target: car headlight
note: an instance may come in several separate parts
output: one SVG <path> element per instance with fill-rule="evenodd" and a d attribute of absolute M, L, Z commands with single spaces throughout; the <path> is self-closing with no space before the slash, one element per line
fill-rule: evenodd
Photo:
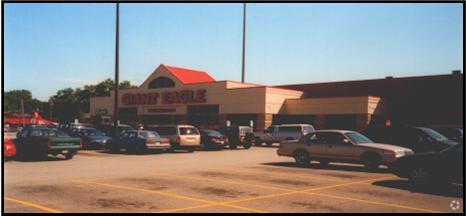
<path fill-rule="evenodd" d="M 399 151 L 395 151 L 395 155 L 397 158 L 400 157 L 412 154 L 414 153 L 410 150 L 397 150 Z"/>
<path fill-rule="evenodd" d="M 105 139 L 100 142 L 104 144 L 108 141 L 106 139 Z"/>

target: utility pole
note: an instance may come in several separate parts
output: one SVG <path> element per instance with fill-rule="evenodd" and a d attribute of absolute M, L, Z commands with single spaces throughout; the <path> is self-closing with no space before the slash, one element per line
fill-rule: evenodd
<path fill-rule="evenodd" d="M 52 111 L 53 105 L 54 105 L 52 100 L 50 100 L 49 103 L 50 115 L 49 119 L 52 120 L 53 120 L 52 115 Z"/>
<path fill-rule="evenodd" d="M 116 3 L 116 25 L 115 50 L 115 80 L 114 89 L 115 93 L 114 98 L 114 135 L 117 136 L 118 134 L 119 117 L 118 106 L 118 91 L 119 85 L 118 87 L 119 81 L 119 3 Z"/>
<path fill-rule="evenodd" d="M 21 91 L 21 99 L 20 101 L 21 105 L 20 103 L 21 107 L 21 116 L 23 128 L 25 127 L 24 114 L 24 108 L 23 95 L 24 91 L 22 89 Z"/>
<path fill-rule="evenodd" d="M 245 54 L 246 36 L 246 3 L 243 3 L 243 35 L 242 52 L 242 77 L 241 82 L 244 83 L 245 81 Z"/>

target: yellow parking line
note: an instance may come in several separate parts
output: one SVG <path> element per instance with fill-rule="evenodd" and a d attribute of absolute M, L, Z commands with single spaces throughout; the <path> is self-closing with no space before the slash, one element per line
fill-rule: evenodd
<path fill-rule="evenodd" d="M 165 210 L 158 212 L 159 213 L 171 213 L 183 211 L 194 209 L 210 207 L 211 206 L 215 206 L 219 204 L 206 204 L 204 205 L 198 205 L 186 207 L 173 209 Z"/>
<path fill-rule="evenodd" d="M 196 177 L 180 175 L 170 174 L 159 174 L 161 173 L 155 175 L 160 176 L 164 176 L 177 178 L 184 179 L 203 180 L 215 182 L 231 184 L 243 185 L 255 187 L 260 188 L 264 188 L 278 190 L 283 190 L 287 191 L 291 190 L 291 188 L 287 188 L 274 186 L 270 185 L 262 184 L 255 184 L 242 182 L 227 180 L 220 180 L 204 177 Z"/>
<path fill-rule="evenodd" d="M 338 182 L 347 182 L 343 180 L 331 179 L 326 178 L 322 177 L 308 176 L 292 174 L 272 173 L 260 171 L 260 172 L 251 171 L 247 171 L 241 170 L 239 171 L 235 170 L 235 172 L 242 173 L 247 173 L 260 174 L 264 174 L 274 176 L 278 176 L 295 177 L 305 179 L 323 180 L 327 181 Z"/>
<path fill-rule="evenodd" d="M 393 207 L 405 209 L 414 210 L 423 212 L 440 213 L 444 213 L 439 211 L 434 210 L 421 208 L 406 206 L 381 202 L 366 200 L 353 198 L 341 196 L 337 196 L 333 195 L 320 193 L 308 192 L 304 192 L 304 193 L 312 195 L 327 197 L 331 198 L 347 200 L 351 201 L 360 202 L 377 205 L 385 206 L 389 207 Z"/>
<path fill-rule="evenodd" d="M 221 202 L 215 205 L 222 205 L 235 203 L 249 201 L 263 199 L 273 198 L 282 196 L 286 196 L 310 191 L 314 191 L 327 189 L 351 185 L 374 181 L 385 179 L 389 177 L 386 177 L 382 178 L 371 179 L 360 181 L 333 185 L 311 188 L 300 190 L 291 190 L 288 192 L 272 194 L 260 196 L 253 197 L 249 198 L 245 198 L 234 200 L 223 202 Z M 199 205 L 197 206 L 193 206 L 184 208 L 181 210 L 192 209 L 202 208 L 209 207 L 205 205 Z M 167 210 L 167 212 L 174 212 L 178 211 L 177 209 L 173 209 L 171 210 Z M 209 206 L 214 206 L 214 204 L 210 205 Z"/>
<path fill-rule="evenodd" d="M 71 180 L 74 182 L 86 184 L 91 184 L 103 186 L 129 190 L 142 192 L 156 194 L 164 196 L 174 197 L 175 198 L 188 200 L 207 203 L 213 205 L 211 206 L 220 205 L 235 208 L 243 210 L 246 210 L 258 213 L 266 213 L 266 211 L 265 211 L 249 208 L 233 205 L 226 203 L 224 204 L 220 202 L 216 202 L 198 198 L 180 195 L 175 194 L 171 193 L 157 191 L 140 188 L 131 187 L 120 185 L 119 185 L 104 183 L 90 181 L 80 180 Z"/>
<path fill-rule="evenodd" d="M 275 194 L 261 196 L 250 198 L 240 199 L 227 202 L 228 203 L 234 203 L 248 201 L 262 199 L 268 198 L 272 198 L 294 194 L 305 192 L 315 191 L 322 190 L 339 187 L 368 182 L 380 180 L 389 178 L 387 177 L 383 177 L 385 178 L 380 178 L 365 180 L 353 182 L 339 184 L 324 186 L 300 190 L 296 190 L 288 192 Z"/>
<path fill-rule="evenodd" d="M 3 198 L 7 201 L 8 201 L 17 203 L 28 206 L 38 209 L 51 213 L 64 213 L 63 211 L 57 210 L 40 205 L 25 201 L 12 198 L 6 197 Z"/>

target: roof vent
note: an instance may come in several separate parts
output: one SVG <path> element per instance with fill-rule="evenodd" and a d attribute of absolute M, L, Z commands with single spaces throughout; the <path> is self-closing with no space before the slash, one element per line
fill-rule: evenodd
<path fill-rule="evenodd" d="M 385 79 L 393 79 L 393 76 L 386 76 Z"/>
<path fill-rule="evenodd" d="M 461 70 L 453 70 L 452 73 L 452 75 L 460 75 L 461 74 Z"/>

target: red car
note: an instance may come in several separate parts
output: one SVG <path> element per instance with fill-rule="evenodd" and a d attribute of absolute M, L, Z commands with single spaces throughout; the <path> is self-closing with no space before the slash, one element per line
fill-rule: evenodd
<path fill-rule="evenodd" d="M 16 147 L 14 143 L 9 139 L 5 139 L 3 145 L 4 151 L 3 149 L 4 155 L 4 159 L 9 158 L 10 158 L 16 155 Z"/>

